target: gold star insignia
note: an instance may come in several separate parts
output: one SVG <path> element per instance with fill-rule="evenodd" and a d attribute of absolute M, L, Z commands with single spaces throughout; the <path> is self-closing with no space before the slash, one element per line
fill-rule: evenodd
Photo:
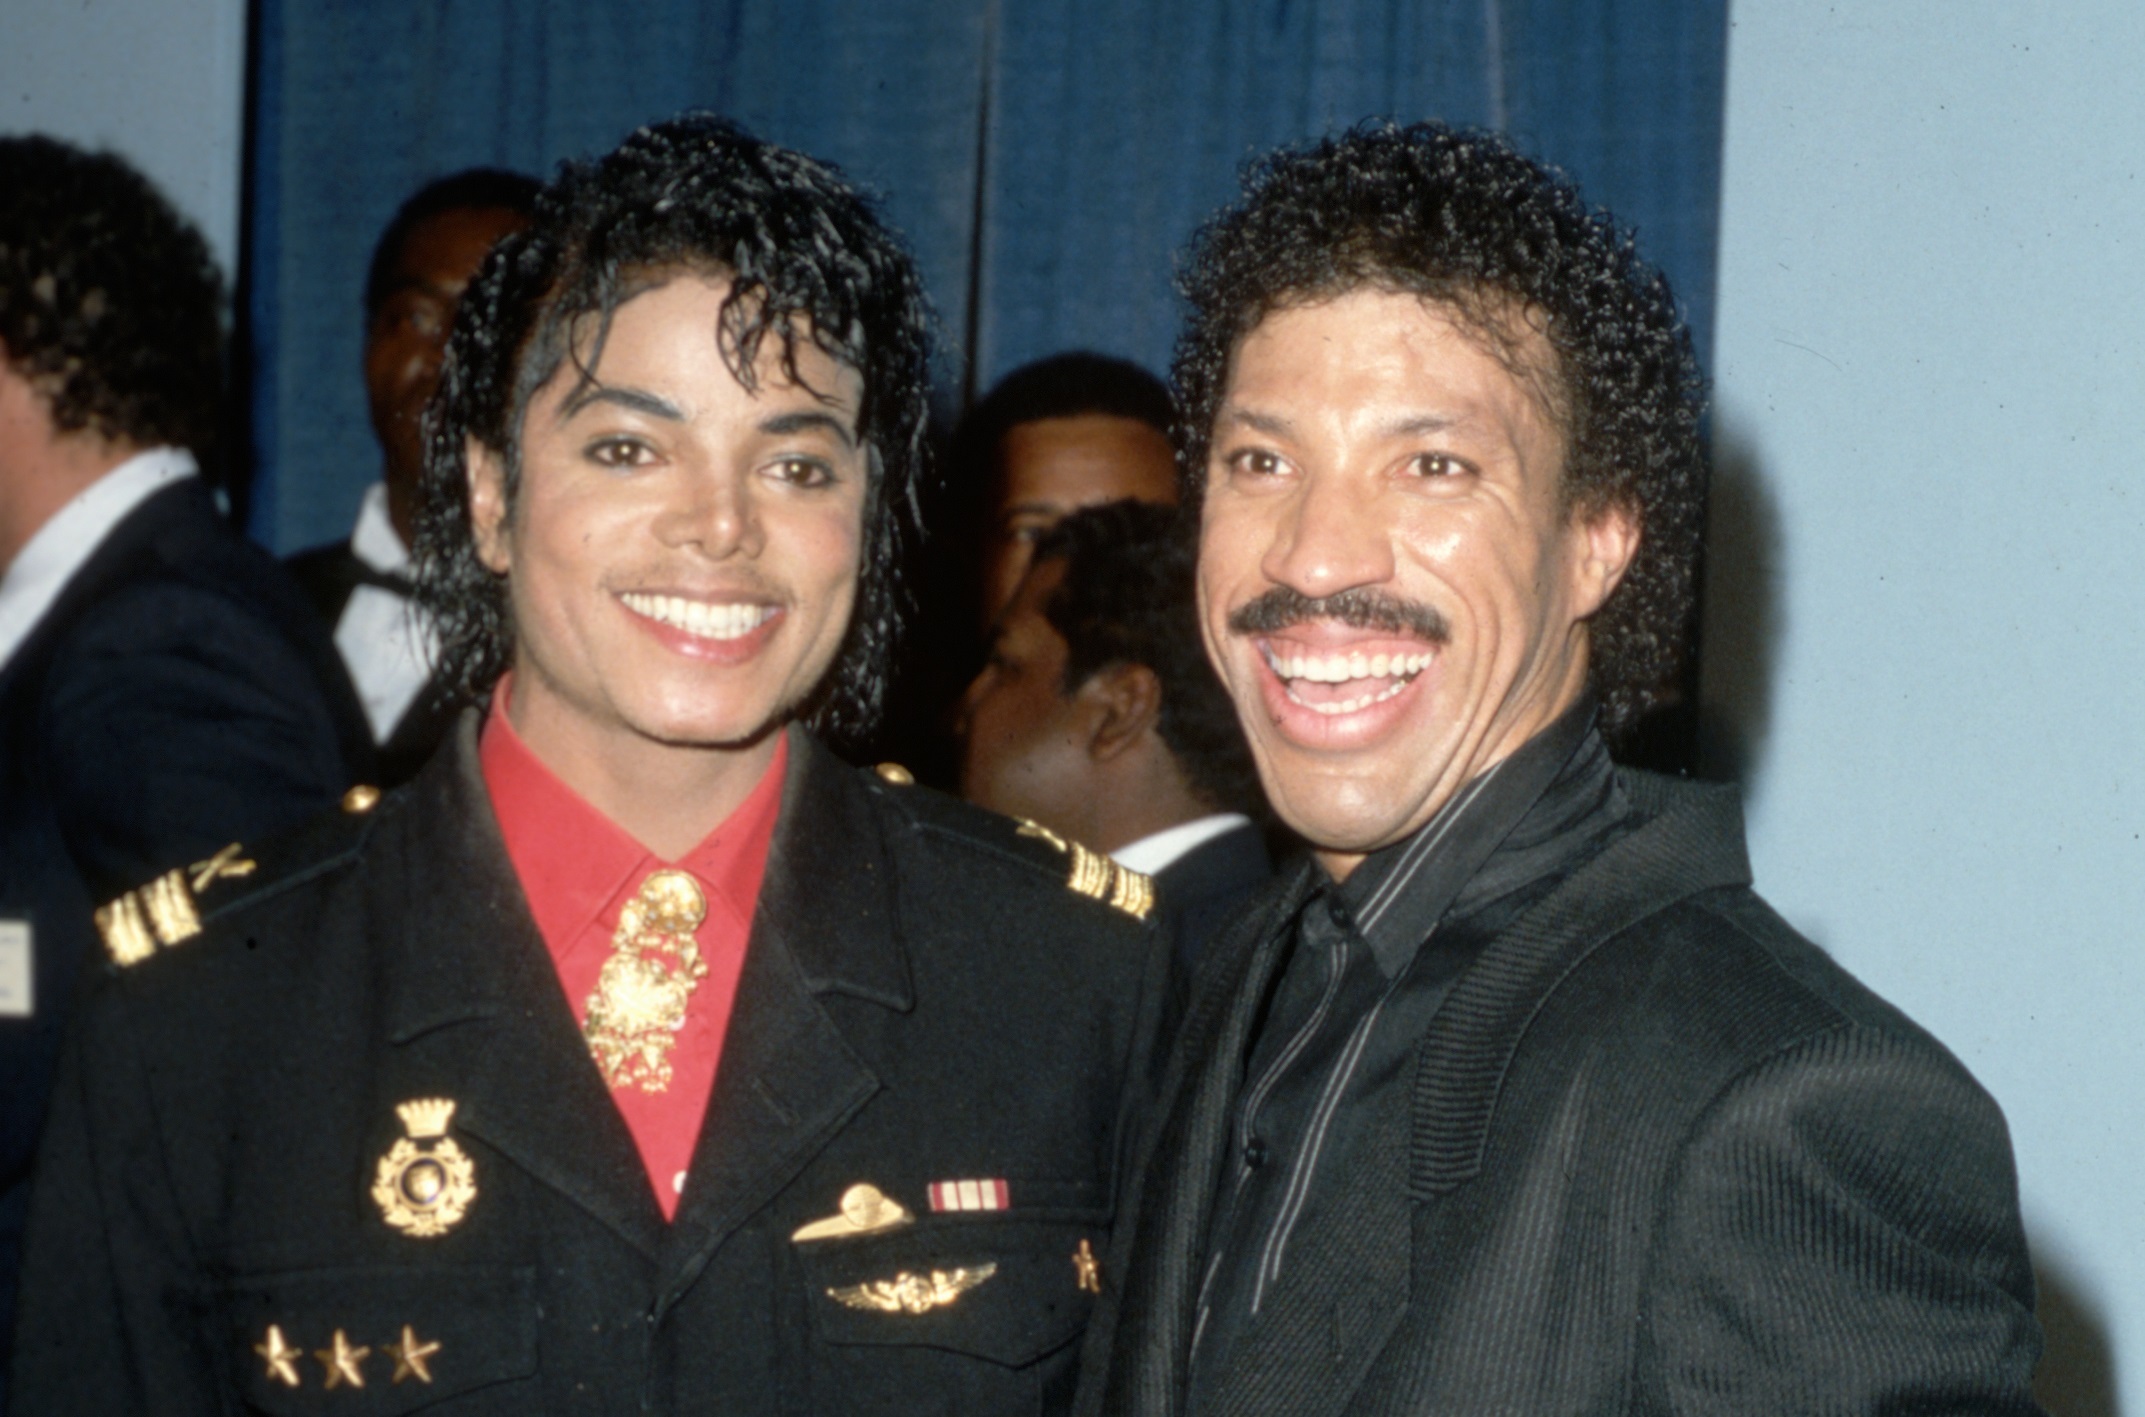
<path fill-rule="evenodd" d="M 270 1380 L 279 1381 L 293 1388 L 301 1387 L 301 1378 L 293 1360 L 302 1356 L 302 1350 L 289 1345 L 279 1326 L 272 1323 L 267 1330 L 263 1342 L 254 1346 L 253 1351 L 263 1358 L 267 1366 L 266 1375 Z"/>
<path fill-rule="evenodd" d="M 1092 1250 L 1089 1240 L 1082 1238 L 1076 1251 L 1072 1257 L 1076 1272 L 1076 1287 L 1081 1291 L 1099 1295 L 1102 1291 L 1101 1280 L 1101 1267 Z"/>
<path fill-rule="evenodd" d="M 395 1385 L 412 1375 L 427 1385 L 433 1381 L 426 1360 L 441 1350 L 439 1341 L 422 1342 L 416 1337 L 411 1326 L 406 1324 L 402 1327 L 400 1343 L 382 1344 L 383 1351 L 395 1359 L 396 1365 L 392 1380 Z"/>
<path fill-rule="evenodd" d="M 330 1390 L 345 1384 L 357 1388 L 365 1386 L 359 1364 L 372 1350 L 366 1346 L 352 1346 L 342 1329 L 334 1331 L 331 1349 L 315 1350 L 315 1356 L 321 1363 L 326 1373 L 325 1387 Z"/>

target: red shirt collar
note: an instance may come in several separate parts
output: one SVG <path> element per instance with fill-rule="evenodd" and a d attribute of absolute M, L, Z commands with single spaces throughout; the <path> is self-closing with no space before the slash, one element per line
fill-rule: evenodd
<path fill-rule="evenodd" d="M 599 914 L 605 914 L 623 889 L 666 865 L 686 869 L 710 889 L 711 914 L 719 903 L 746 927 L 752 918 L 779 809 L 787 755 L 786 735 L 779 737 L 770 767 L 737 809 L 679 861 L 664 862 L 558 778 L 521 739 L 504 712 L 510 676 L 496 689 L 479 744 L 480 766 L 504 840 L 536 923 L 554 957 L 561 957 Z"/>

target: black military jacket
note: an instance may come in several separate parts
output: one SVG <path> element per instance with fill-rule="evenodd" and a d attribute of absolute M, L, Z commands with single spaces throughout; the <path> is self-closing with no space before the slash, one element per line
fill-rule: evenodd
<path fill-rule="evenodd" d="M 1063 1408 L 1112 1214 L 1112 1191 L 1167 974 L 1160 934 L 1093 895 L 1106 863 L 945 798 L 848 768 L 800 733 L 707 1119 L 675 1223 L 665 1224 L 631 1136 L 601 1083 L 504 851 L 476 765 L 473 718 L 418 780 L 368 813 L 326 823 L 203 901 L 207 930 L 105 980 L 69 1046 L 34 1200 L 17 1364 L 20 1413 L 1032 1413 Z M 798 1241 L 858 1184 L 874 1185 L 910 1218 L 890 1228 Z M 934 1182 L 1003 1180 L 1005 1209 L 933 1211 Z M 434 1236 L 409 1228 L 410 1180 L 461 1213 Z M 424 1098 L 455 1104 L 442 1135 L 397 1110 Z"/>

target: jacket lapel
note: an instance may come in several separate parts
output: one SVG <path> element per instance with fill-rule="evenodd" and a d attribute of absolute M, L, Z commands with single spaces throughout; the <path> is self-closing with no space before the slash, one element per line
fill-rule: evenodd
<path fill-rule="evenodd" d="M 904 1011 L 914 1006 L 907 960 L 898 935 L 891 872 L 874 809 L 855 774 L 802 731 L 791 731 L 790 769 L 717 1076 L 684 1195 L 665 1250 L 659 1311 L 680 1298 L 725 1239 L 780 1192 L 877 1091 L 880 1081 L 843 1036 L 818 996 L 838 992 Z"/>
<path fill-rule="evenodd" d="M 1287 954 L 1296 915 L 1318 880 L 1318 868 L 1307 860 L 1213 944 L 1214 957 L 1204 968 L 1158 1096 L 1167 1110 L 1151 1120 L 1148 1140 L 1129 1171 L 1128 1200 L 1118 1219 L 1113 1265 L 1127 1275 L 1120 1295 L 1106 1288 L 1091 1353 L 1108 1354 L 1114 1333 L 1116 1360 L 1102 1402 L 1108 1411 L 1158 1415 L 1178 1410 L 1195 1326 L 1210 1217 L 1222 1169 L 1230 1153 L 1231 1129 L 1253 1031 Z"/>
<path fill-rule="evenodd" d="M 374 902 L 374 915 L 390 936 L 391 961 L 387 974 L 389 1040 L 430 1072 L 459 1079 L 455 1122 L 652 1258 L 661 1253 L 666 1228 L 632 1137 L 595 1069 L 505 850 L 475 753 L 478 713 L 470 711 L 400 805 L 402 859 L 382 878 L 410 884 L 393 899 Z"/>
<path fill-rule="evenodd" d="M 1595 948 L 1621 931 L 1678 901 L 1708 889 L 1750 884 L 1751 874 L 1743 843 L 1740 798 L 1734 787 L 1701 785 L 1619 769 L 1618 780 L 1639 823 L 1494 939 L 1453 989 L 1424 1038 L 1413 1088 L 1409 1191 L 1419 1201 L 1438 1197 L 1467 1182 L 1479 1171 L 1497 1098 L 1509 1065 L 1543 999 Z"/>

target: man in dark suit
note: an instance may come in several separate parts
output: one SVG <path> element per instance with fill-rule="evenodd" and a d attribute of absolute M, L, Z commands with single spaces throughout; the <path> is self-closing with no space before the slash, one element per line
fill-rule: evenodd
<path fill-rule="evenodd" d="M 0 1077 L 0 1335 L 9 1331 L 30 1167 L 79 967 L 95 947 L 94 902 L 159 871 L 206 859 L 235 835 L 274 831 L 330 806 L 365 763 L 363 728 L 325 637 L 271 558 L 237 538 L 215 509 L 197 471 L 196 454 L 209 448 L 220 409 L 220 281 L 202 238 L 125 162 L 39 137 L 0 138 Z"/>
<path fill-rule="evenodd" d="M 1187 458 L 1202 500 L 1200 597 L 1206 644 L 1241 714 L 1270 800 L 1315 856 L 1212 946 L 1119 1220 L 1113 1277 L 1084 1358 L 1083 1410 L 1110 1414 L 2027 1411 L 2039 1340 L 2007 1134 L 1998 1108 L 1948 1052 L 1797 935 L 1752 893 L 1734 793 L 1613 768 L 1605 749 L 1670 678 L 1687 611 L 1703 493 L 1699 374 L 1669 290 L 1607 216 L 1494 136 L 1426 126 L 1369 128 L 1265 160 L 1183 266 L 1191 320 L 1176 361 Z"/>
<path fill-rule="evenodd" d="M 351 537 L 297 553 L 286 562 L 335 638 L 378 745 L 377 780 L 396 786 L 415 774 L 448 731 L 457 711 L 433 671 L 436 639 L 427 616 L 414 600 L 409 568 L 423 462 L 422 413 L 436 386 L 455 307 L 486 254 L 500 237 L 525 225 L 539 185 L 521 174 L 480 167 L 429 182 L 402 204 L 376 243 L 362 296 L 366 327 L 364 369 L 372 426 L 382 452 L 382 479 L 366 491 Z"/>
<path fill-rule="evenodd" d="M 1200 644 L 1194 597 L 1193 549 L 1186 525 L 1173 509 L 1126 500 L 1073 511 L 1037 535 L 1031 562 L 992 632 L 986 664 L 967 690 L 959 729 L 963 747 L 961 790 L 966 800 L 1037 824 L 1156 878 L 1158 908 L 1187 979 L 1207 938 L 1273 873 L 1263 835 L 1251 814 L 1264 811 L 1243 734 Z"/>
<path fill-rule="evenodd" d="M 1063 1411 L 1090 1305 L 1168 971 L 1146 878 L 906 782 L 844 766 L 820 739 L 868 732 L 895 631 L 892 569 L 924 442 L 928 319 L 913 262 L 833 169 L 700 116 L 644 128 L 603 160 L 567 168 L 465 293 L 443 375 L 418 538 L 420 590 L 441 621 L 446 669 L 467 693 L 489 696 L 414 782 L 291 841 L 227 856 L 256 864 L 242 880 L 165 879 L 128 899 L 186 903 L 206 928 L 176 948 L 137 936 L 90 1003 L 65 1063 L 32 1215 L 18 1363 L 26 1411 L 398 1410 L 436 1400 L 476 1413 Z"/>

